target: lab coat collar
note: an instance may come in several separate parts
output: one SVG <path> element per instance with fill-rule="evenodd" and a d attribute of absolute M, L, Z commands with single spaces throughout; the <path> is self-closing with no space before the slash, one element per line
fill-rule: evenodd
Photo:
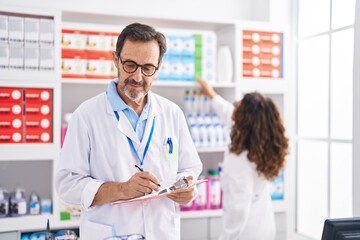
<path fill-rule="evenodd" d="M 139 148 L 145 147 L 146 142 L 150 133 L 151 127 L 155 117 L 161 114 L 161 108 L 159 103 L 156 98 L 154 93 L 150 90 L 147 95 L 148 99 L 148 103 L 149 101 L 151 102 L 147 120 L 146 126 L 145 128 L 143 141 L 141 143 L 132 127 L 130 123 L 122 111 L 118 111 L 119 117 L 118 126 L 117 126 L 120 131 L 132 140 L 135 145 L 139 146 L 139 144 L 141 144 Z M 107 105 L 107 112 L 110 114 L 114 115 L 114 113 L 110 104 L 109 102 Z"/>

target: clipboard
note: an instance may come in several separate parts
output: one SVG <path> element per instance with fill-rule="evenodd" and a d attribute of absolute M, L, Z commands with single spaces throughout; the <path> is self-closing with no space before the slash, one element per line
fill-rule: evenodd
<path fill-rule="evenodd" d="M 111 205 L 116 205 L 128 203 L 137 202 L 147 201 L 151 200 L 165 197 L 171 193 L 183 190 L 183 189 L 171 190 L 168 188 L 164 188 L 159 191 L 160 192 L 155 192 L 144 196 L 127 200 L 122 200 L 116 201 L 111 203 Z M 204 183 L 208 181 L 207 179 L 201 179 L 189 185 L 187 188 L 194 186 L 199 184 Z"/>

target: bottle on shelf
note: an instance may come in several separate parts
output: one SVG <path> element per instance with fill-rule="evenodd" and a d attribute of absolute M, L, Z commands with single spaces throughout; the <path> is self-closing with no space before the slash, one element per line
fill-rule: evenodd
<path fill-rule="evenodd" d="M 9 214 L 9 194 L 6 189 L 2 188 L 0 188 L 0 218 L 7 217 Z"/>
<path fill-rule="evenodd" d="M 35 215 L 40 214 L 41 206 L 40 202 L 40 198 L 39 198 L 38 194 L 32 192 L 29 198 L 29 214 L 31 215 Z"/>
<path fill-rule="evenodd" d="M 63 143 L 65 139 L 66 132 L 67 130 L 68 124 L 72 115 L 71 113 L 67 113 L 64 115 L 64 119 L 61 127 L 61 148 L 63 144 Z"/>
<path fill-rule="evenodd" d="M 194 210 L 201 210 L 206 209 L 207 203 L 207 185 L 205 184 L 200 184 L 196 186 L 198 187 L 197 188 L 198 194 L 194 201 Z M 199 180 L 205 179 L 203 172 L 202 172 L 199 177 Z"/>
<path fill-rule="evenodd" d="M 10 216 L 21 216 L 26 214 L 27 212 L 27 204 L 25 195 L 25 191 L 21 188 L 19 187 L 17 188 L 16 188 L 15 192 L 12 193 L 10 197 Z"/>
<path fill-rule="evenodd" d="M 218 173 L 218 171 L 214 169 L 210 169 L 208 172 L 209 176 L 208 181 L 208 197 L 207 208 L 210 209 L 219 209 L 221 206 L 221 190 L 220 181 Z"/>

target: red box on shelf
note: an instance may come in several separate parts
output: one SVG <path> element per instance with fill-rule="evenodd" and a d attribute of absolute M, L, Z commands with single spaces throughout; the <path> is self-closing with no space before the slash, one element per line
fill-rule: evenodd
<path fill-rule="evenodd" d="M 26 104 L 29 103 L 34 103 L 36 102 L 41 103 L 45 102 L 50 103 L 52 103 L 53 96 L 52 89 L 38 88 L 26 88 L 24 92 L 25 92 L 25 100 Z"/>
<path fill-rule="evenodd" d="M 0 90 L 0 107 L 2 102 L 12 102 L 21 103 L 23 100 L 23 89 L 21 88 L 13 88 L 1 87 Z"/>
<path fill-rule="evenodd" d="M 0 120 L 2 116 L 17 116 L 22 115 L 23 109 L 22 110 L 23 105 L 22 102 L 16 103 L 9 101 L 2 101 L 4 102 L 0 102 Z"/>
<path fill-rule="evenodd" d="M 28 128 L 26 129 L 25 138 L 25 142 L 28 143 L 48 143 L 52 142 L 52 132 L 51 130 L 47 130 L 35 129 Z"/>
<path fill-rule="evenodd" d="M 23 117 L 22 115 L 20 116 L 7 115 L 5 116 L 0 116 L 0 131 L 2 131 L 5 129 L 11 129 L 15 130 L 22 129 L 23 125 Z"/>
<path fill-rule="evenodd" d="M 36 115 L 27 115 L 25 121 L 26 133 L 28 129 L 32 129 L 47 130 L 51 130 L 52 128 L 52 120 L 51 116 L 45 116 L 47 117 Z"/>
<path fill-rule="evenodd" d="M 22 143 L 23 141 L 23 133 L 22 129 L 1 129 L 0 134 L 0 143 Z"/>
<path fill-rule="evenodd" d="M 26 103 L 25 108 L 25 114 L 26 118 L 30 115 L 47 116 L 51 116 L 52 114 L 52 106 L 48 103 Z"/>

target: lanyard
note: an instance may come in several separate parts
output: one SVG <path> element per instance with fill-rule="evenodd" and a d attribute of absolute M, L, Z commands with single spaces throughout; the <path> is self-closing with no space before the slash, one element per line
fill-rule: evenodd
<path fill-rule="evenodd" d="M 147 153 L 149 146 L 149 145 L 151 141 L 154 129 L 155 122 L 155 118 L 154 117 L 153 121 L 149 136 L 149 137 L 146 144 L 143 155 L 142 160 L 140 158 L 137 151 L 136 150 L 132 141 L 127 135 L 127 137 L 129 144 L 131 147 L 133 151 L 137 157 L 139 161 L 141 166 L 143 165 L 145 157 Z M 114 111 L 116 117 L 119 122 L 120 117 L 117 111 Z"/>

